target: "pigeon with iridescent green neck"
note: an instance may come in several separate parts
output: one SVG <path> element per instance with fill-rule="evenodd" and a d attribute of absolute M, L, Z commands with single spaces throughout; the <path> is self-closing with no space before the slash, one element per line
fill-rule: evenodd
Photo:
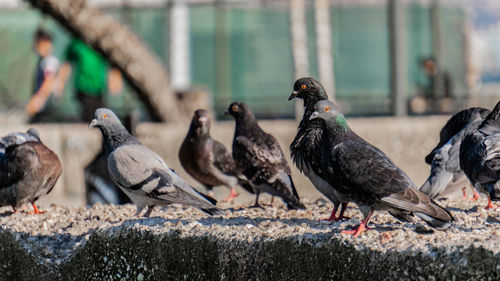
<path fill-rule="evenodd" d="M 424 194 L 420 192 L 407 175 L 401 170 L 381 151 L 361 138 L 350 129 L 344 116 L 337 105 L 329 101 L 320 101 L 315 105 L 315 109 L 310 118 L 321 120 L 322 130 L 321 153 L 317 156 L 322 158 L 322 171 L 325 179 L 350 201 L 356 203 L 365 217 L 360 224 L 352 230 L 343 231 L 356 237 L 368 228 L 367 223 L 375 210 L 386 210 L 399 219 L 410 220 L 413 213 L 430 225 L 436 227 L 444 226 L 453 219 L 450 213 L 441 207 Z"/>

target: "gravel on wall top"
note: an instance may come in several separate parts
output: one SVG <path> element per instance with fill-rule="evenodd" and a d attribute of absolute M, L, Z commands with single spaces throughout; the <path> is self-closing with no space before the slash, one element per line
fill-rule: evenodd
<path fill-rule="evenodd" d="M 273 207 L 267 205 L 264 209 L 226 204 L 219 205 L 224 211 L 223 215 L 210 217 L 197 209 L 175 205 L 162 208 L 156 207 L 149 218 L 134 217 L 135 205 L 114 206 L 97 204 L 92 207 L 69 208 L 53 205 L 45 209 L 47 213 L 39 215 L 31 215 L 24 211 L 14 213 L 7 207 L 0 209 L 0 223 L 2 231 L 9 231 L 21 243 L 28 253 L 39 258 L 41 263 L 49 265 L 58 265 L 70 259 L 77 250 L 85 244 L 93 233 L 98 232 L 109 235 L 133 229 L 160 235 L 175 232 L 182 236 L 209 236 L 222 241 L 240 241 L 253 242 L 286 238 L 318 246 L 334 238 L 359 250 L 374 250 L 382 252 L 395 251 L 411 254 L 422 253 L 431 257 L 439 252 L 457 252 L 472 247 L 481 247 L 498 256 L 500 251 L 500 209 L 492 210 L 484 210 L 485 201 L 473 202 L 441 202 L 453 215 L 456 220 L 443 230 L 429 228 L 423 221 L 416 219 L 414 223 L 401 223 L 385 212 L 376 212 L 370 224 L 376 227 L 355 239 L 340 232 L 353 226 L 362 219 L 362 215 L 352 203 L 346 213 L 352 219 L 340 222 L 325 222 L 320 220 L 329 216 L 333 205 L 322 198 L 313 202 L 305 200 L 307 210 L 286 210 L 280 202 Z"/>

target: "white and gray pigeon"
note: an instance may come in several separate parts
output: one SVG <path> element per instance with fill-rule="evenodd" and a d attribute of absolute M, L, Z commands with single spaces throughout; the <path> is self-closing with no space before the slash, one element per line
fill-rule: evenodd
<path fill-rule="evenodd" d="M 13 145 L 18 144 L 18 145 L 28 141 L 40 142 L 40 136 L 38 130 L 34 128 L 30 128 L 26 133 L 19 132 L 15 132 L 8 135 L 0 139 L 0 154 L 5 154 L 5 152 L 6 148 Z"/>
<path fill-rule="evenodd" d="M 237 185 L 241 186 L 251 193 L 253 193 L 253 189 L 248 181 L 239 171 L 231 154 L 223 144 L 213 139 L 210 135 L 210 118 L 207 110 L 199 109 L 194 112 L 188 133 L 181 146 L 178 155 L 181 163 L 184 168 L 190 175 L 201 183 L 209 190 L 216 186 L 224 185 L 230 188 L 230 195 L 223 201 L 231 201 L 239 195 L 234 191 Z"/>
<path fill-rule="evenodd" d="M 230 104 L 227 113 L 234 117 L 236 124 L 233 142 L 233 157 L 238 167 L 250 182 L 256 195 L 255 207 L 260 207 L 258 199 L 261 192 L 265 192 L 282 198 L 289 209 L 304 209 L 305 207 L 301 202 L 293 182 L 291 175 L 291 171 L 287 163 L 279 144 L 275 138 L 261 129 L 254 115 L 247 105 L 243 103 L 238 102 Z"/>
<path fill-rule="evenodd" d="M 491 201 L 495 201 L 500 200 L 500 100 L 494 108 L 481 124 L 478 129 L 468 132 L 464 138 L 460 147 L 460 166 L 476 190 L 487 195 L 488 199 L 488 204 L 485 209 L 495 208 Z"/>
<path fill-rule="evenodd" d="M 441 207 L 424 194 L 420 192 L 407 175 L 401 170 L 381 151 L 354 133 L 349 127 L 344 116 L 334 103 L 325 100 L 317 102 L 315 110 L 310 118 L 322 120 L 324 138 L 323 136 L 321 146 L 321 152 L 317 157 L 323 158 L 322 167 L 324 178 L 338 189 L 343 195 L 348 197 L 348 201 L 356 203 L 365 217 L 360 224 L 352 230 L 344 231 L 344 233 L 352 234 L 355 238 L 368 228 L 367 223 L 375 210 L 386 210 L 400 220 L 409 220 L 413 214 L 417 216 L 433 227 L 440 227 L 445 225 L 453 219 L 450 213 Z"/>
<path fill-rule="evenodd" d="M 453 189 L 459 188 L 464 189 L 464 198 L 465 196 L 465 187 L 460 184 L 461 180 L 465 175 L 460 167 L 460 161 L 459 156 L 461 143 L 464 137 L 470 132 L 477 129 L 484 119 L 490 112 L 488 109 L 475 107 L 463 110 L 453 115 L 442 129 L 440 133 L 440 140 L 438 144 L 425 159 L 427 163 L 431 165 L 431 171 L 429 177 L 419 190 L 433 199 L 446 198 L 445 189 L 447 194 L 454 193 Z"/>
<path fill-rule="evenodd" d="M 58 156 L 41 142 L 37 129 L 31 129 L 26 133 L 21 133 L 17 132 L 0 139 L 2 150 L 0 154 L 0 206 L 5 206 L 10 205 L 15 211 L 24 204 L 32 204 L 34 210 L 33 214 L 41 214 L 35 204 L 38 199 L 51 191 L 56 183 L 62 172 L 62 166 Z"/>
<path fill-rule="evenodd" d="M 302 99 L 304 106 L 304 113 L 299 125 L 297 134 L 290 145 L 290 149 L 292 160 L 299 170 L 307 176 L 317 190 L 330 200 L 334 205 L 333 209 L 329 218 L 323 219 L 327 221 L 336 221 L 345 219 L 344 213 L 348 204 L 345 197 L 335 189 L 335 187 L 325 181 L 321 167 L 321 158 L 316 157 L 321 151 L 322 126 L 320 119 L 310 119 L 311 114 L 314 112 L 314 107 L 318 101 L 324 100 L 328 100 L 327 93 L 321 83 L 312 78 L 307 77 L 298 79 L 294 84 L 292 93 L 288 100 L 297 99 Z M 335 214 L 341 206 L 338 216 Z"/>
<path fill-rule="evenodd" d="M 148 217 L 154 206 L 161 206 L 176 203 L 196 207 L 209 214 L 214 214 L 219 211 L 216 207 L 216 200 L 198 191 L 189 185 L 172 170 L 167 165 L 160 156 L 143 145 L 127 131 L 115 114 L 110 109 L 100 108 L 95 111 L 94 117 L 89 126 L 99 128 L 104 138 L 108 169 L 112 179 L 137 206 L 136 217 L 144 208 L 148 208 L 144 216 Z"/>

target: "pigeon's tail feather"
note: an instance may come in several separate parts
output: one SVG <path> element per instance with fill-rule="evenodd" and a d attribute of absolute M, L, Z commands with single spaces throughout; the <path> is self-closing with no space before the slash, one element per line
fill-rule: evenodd
<path fill-rule="evenodd" d="M 254 190 L 252 186 L 246 179 L 238 178 L 238 184 L 242 187 L 247 191 L 250 193 L 255 194 Z"/>
<path fill-rule="evenodd" d="M 453 174 L 442 170 L 440 171 L 431 171 L 431 174 L 427 180 L 420 188 L 420 192 L 426 194 L 429 198 L 434 199 L 438 197 L 445 189 L 448 184 L 453 178 Z"/>
<path fill-rule="evenodd" d="M 280 180 L 276 180 L 273 184 L 273 187 L 277 190 L 280 195 L 281 198 L 285 201 L 288 208 L 289 209 L 306 209 L 305 205 L 301 202 L 299 196 L 294 194 L 294 192 L 290 190 L 292 186 L 294 191 L 295 189 L 293 185 L 293 182 L 290 177 L 290 179 L 291 186 L 289 189 L 286 184 L 281 182 Z"/>
<path fill-rule="evenodd" d="M 208 209 L 204 208 L 200 208 L 200 210 L 210 215 L 219 215 L 223 213 L 223 211 L 217 208 L 212 208 Z"/>
<path fill-rule="evenodd" d="M 454 221 L 454 219 L 450 212 L 442 207 L 432 200 L 428 206 L 430 211 L 428 212 L 415 212 L 415 215 L 422 219 L 423 220 L 428 224 L 433 227 L 443 227 L 445 226 L 452 221 Z"/>
<path fill-rule="evenodd" d="M 404 212 L 410 212 L 422 219 L 430 225 L 436 227 L 440 227 L 453 220 L 452 215 L 448 211 L 437 204 L 437 203 L 421 192 L 412 187 L 411 187 L 401 192 L 395 193 L 382 199 L 382 201 L 390 205 L 395 209 L 398 209 Z"/>
<path fill-rule="evenodd" d="M 202 193 L 199 191 L 193 188 L 193 190 L 205 199 L 211 203 L 215 206 L 217 204 L 217 200 L 212 197 Z"/>
<path fill-rule="evenodd" d="M 403 222 L 413 222 L 412 215 L 412 213 L 400 211 L 398 210 L 393 210 L 389 211 L 390 214 L 399 220 Z"/>

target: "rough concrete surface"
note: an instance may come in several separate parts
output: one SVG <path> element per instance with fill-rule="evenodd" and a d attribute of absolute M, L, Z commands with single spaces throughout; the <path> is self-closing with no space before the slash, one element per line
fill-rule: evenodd
<path fill-rule="evenodd" d="M 354 239 L 350 235 L 340 234 L 341 230 L 348 229 L 361 220 L 361 215 L 353 205 L 346 211 L 351 220 L 331 223 L 319 221 L 329 215 L 332 204 L 322 199 L 312 201 L 306 200 L 307 210 L 286 210 L 281 201 L 261 209 L 226 203 L 219 205 L 224 211 L 223 215 L 211 217 L 198 210 L 175 205 L 154 210 L 150 218 L 134 218 L 135 205 L 117 206 L 96 205 L 92 207 L 71 208 L 54 205 L 45 209 L 47 213 L 40 215 L 30 215 L 25 212 L 13 213 L 7 207 L 0 209 L 0 280 L 159 280 L 500 280 L 500 209 L 484 210 L 485 200 L 478 202 L 442 202 L 454 215 L 456 221 L 443 230 L 431 229 L 420 221 L 413 223 L 400 223 L 386 213 L 377 212 L 372 221 L 375 228 Z"/>

